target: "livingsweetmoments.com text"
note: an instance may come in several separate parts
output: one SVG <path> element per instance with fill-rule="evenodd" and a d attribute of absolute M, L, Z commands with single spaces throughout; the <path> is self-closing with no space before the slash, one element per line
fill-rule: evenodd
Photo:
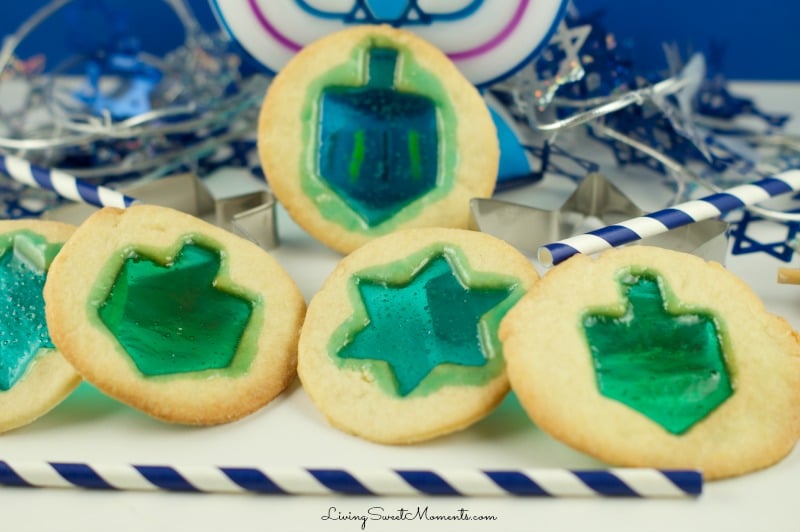
<path fill-rule="evenodd" d="M 450 513 L 441 513 L 432 511 L 428 506 L 412 508 L 406 508 L 388 509 L 381 506 L 372 506 L 362 512 L 343 511 L 332 505 L 320 518 L 323 521 L 351 521 L 359 523 L 361 530 L 365 530 L 368 522 L 373 521 L 498 521 L 497 515 L 472 514 L 466 508 L 460 508 Z"/>

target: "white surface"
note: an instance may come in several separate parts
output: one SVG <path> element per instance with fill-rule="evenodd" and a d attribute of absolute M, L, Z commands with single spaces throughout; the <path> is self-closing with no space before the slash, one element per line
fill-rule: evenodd
<path fill-rule="evenodd" d="M 769 469 L 734 479 L 707 484 L 701 498 L 685 500 L 476 498 L 443 498 L 299 497 L 121 492 L 95 492 L 73 489 L 36 489 L 0 488 L 0 526 L 2 530 L 117 531 L 164 530 L 280 530 L 361 531 L 361 521 L 322 519 L 326 516 L 362 515 L 368 511 L 394 517 L 401 508 L 412 511 L 428 506 L 430 514 L 454 514 L 463 508 L 471 515 L 492 515 L 498 520 L 486 522 L 392 521 L 366 521 L 365 531 L 410 530 L 503 530 L 507 531 L 582 530 L 648 531 L 701 530 L 750 531 L 754 530 L 793 531 L 800 529 L 795 506 L 800 488 L 800 450 L 795 450 L 784 462 Z M 390 467 L 492 467 L 496 468 L 563 467 L 579 468 L 604 467 L 599 463 L 562 445 L 533 426 L 512 396 L 484 421 L 461 433 L 409 448 L 373 445 L 329 428 L 298 385 L 261 411 L 235 424 L 208 428 L 190 428 L 162 424 L 112 400 L 85 385 L 53 412 L 28 427 L 0 436 L 0 460 L 44 460 L 53 461 L 233 466 L 290 465 L 317 467 L 381 466 Z M 273 254 L 284 264 L 309 300 L 340 258 L 305 235 L 281 213 L 279 226 L 283 245 Z M 762 254 L 733 257 L 727 266 L 757 289 L 769 310 L 787 317 L 795 328 L 800 328 L 800 287 L 775 284 L 774 280 L 780 263 Z M 791 85 L 759 86 L 743 85 L 744 89 L 756 89 L 771 110 L 800 110 Z M 535 186 L 523 194 L 537 194 Z"/>

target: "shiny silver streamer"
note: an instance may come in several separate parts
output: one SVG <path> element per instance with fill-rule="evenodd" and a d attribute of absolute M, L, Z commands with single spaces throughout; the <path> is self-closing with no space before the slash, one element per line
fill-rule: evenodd
<path fill-rule="evenodd" d="M 142 114 L 121 120 L 114 120 L 107 114 L 99 116 L 82 110 L 64 98 L 64 94 L 75 87 L 59 85 L 56 74 L 25 77 L 13 71 L 14 52 L 25 38 L 44 21 L 68 4 L 72 0 L 53 0 L 36 12 L 11 35 L 6 38 L 0 51 L 0 81 L 18 83 L 26 92 L 24 105 L 13 113 L 0 108 L 3 127 L 0 131 L 0 151 L 29 159 L 43 166 L 53 166 L 67 149 L 108 150 L 108 143 L 119 142 L 130 144 L 108 164 L 97 164 L 89 168 L 62 168 L 78 178 L 90 179 L 149 172 L 151 176 L 163 173 L 164 168 L 182 166 L 210 153 L 227 142 L 251 134 L 257 119 L 258 106 L 269 83 L 267 76 L 255 75 L 246 79 L 239 79 L 237 57 L 223 52 L 223 43 L 202 30 L 184 0 L 164 0 L 182 23 L 185 33 L 184 45 L 161 58 L 140 54 L 140 60 L 157 68 L 164 75 L 156 88 L 154 108 Z M 183 133 L 194 135 L 195 143 L 172 141 L 166 136 Z M 232 83 L 236 91 L 227 91 Z"/>

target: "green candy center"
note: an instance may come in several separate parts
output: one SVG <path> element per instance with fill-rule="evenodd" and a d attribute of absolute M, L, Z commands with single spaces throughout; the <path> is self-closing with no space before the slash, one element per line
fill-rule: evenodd
<path fill-rule="evenodd" d="M 135 251 L 129 251 L 105 299 L 98 309 L 99 318 L 114 335 L 143 375 L 154 376 L 230 368 L 254 310 L 254 299 L 221 287 L 217 280 L 221 265 L 221 251 L 187 240 L 173 259 L 165 262 Z"/>
<path fill-rule="evenodd" d="M 719 320 L 710 312 L 666 304 L 664 281 L 654 272 L 644 271 L 639 273 L 622 275 L 619 282 L 627 303 L 623 313 L 606 310 L 593 310 L 585 314 L 582 324 L 593 358 L 598 388 L 603 395 L 619 401 L 650 418 L 672 434 L 681 435 L 704 418 L 734 393 L 724 359 Z"/>

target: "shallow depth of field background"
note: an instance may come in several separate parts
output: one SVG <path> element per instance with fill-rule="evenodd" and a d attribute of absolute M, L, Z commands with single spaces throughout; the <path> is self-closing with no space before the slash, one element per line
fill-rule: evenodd
<path fill-rule="evenodd" d="M 631 46 L 637 71 L 656 71 L 666 67 L 662 46 L 662 42 L 675 42 L 687 57 L 691 51 L 708 52 L 711 40 L 724 44 L 726 50 L 721 68 L 727 78 L 739 80 L 778 80 L 787 81 L 800 79 L 800 2 L 777 0 L 711 2 L 700 0 L 673 0 L 669 2 L 641 0 L 574 0 L 582 15 L 604 10 L 603 25 L 614 33 L 620 43 Z M 143 50 L 158 54 L 166 52 L 182 42 L 183 36 L 179 22 L 162 0 L 104 0 L 113 6 L 121 6 L 129 12 L 128 21 L 133 33 L 141 38 Z M 69 33 L 63 17 L 55 17 L 36 31 L 17 52 L 22 59 L 36 53 L 44 53 L 51 69 L 69 55 Z M 5 35 L 13 31 L 38 8 L 46 4 L 46 0 L 28 0 L 24 2 L 5 1 L 0 19 L 0 34 Z M 217 28 L 207 0 L 187 0 L 204 27 Z M 99 17 L 86 17 L 80 22 L 83 38 L 102 37 L 104 21 Z"/>

